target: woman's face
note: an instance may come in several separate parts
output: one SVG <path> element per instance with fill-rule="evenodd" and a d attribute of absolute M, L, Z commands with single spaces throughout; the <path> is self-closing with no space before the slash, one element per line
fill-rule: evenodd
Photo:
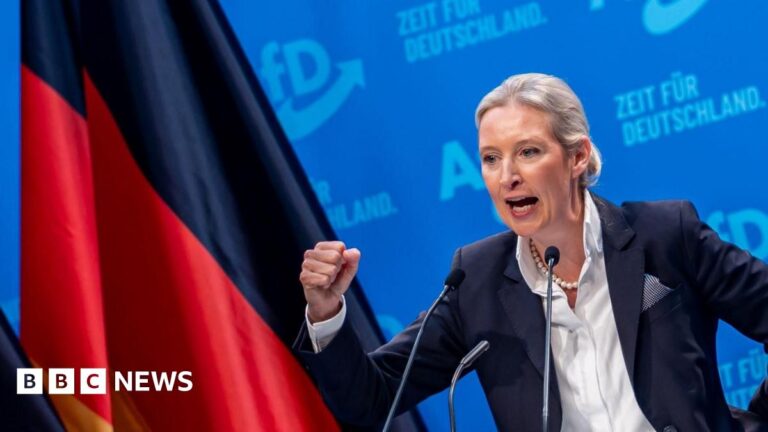
<path fill-rule="evenodd" d="M 508 227 L 520 236 L 555 235 L 568 219 L 577 216 L 580 209 L 574 209 L 574 196 L 578 191 L 579 176 L 586 168 L 583 154 L 567 156 L 564 149 L 552 135 L 548 115 L 541 111 L 522 104 L 512 103 L 506 106 L 492 108 L 484 114 L 479 127 L 479 147 L 483 179 L 500 217 Z"/>

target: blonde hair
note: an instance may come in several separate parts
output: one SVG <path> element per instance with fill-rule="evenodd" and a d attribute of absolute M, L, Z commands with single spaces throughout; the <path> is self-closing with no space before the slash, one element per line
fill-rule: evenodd
<path fill-rule="evenodd" d="M 585 137 L 589 137 L 589 125 L 580 100 L 569 86 L 562 80 L 554 76 L 537 73 L 525 73 L 511 76 L 483 97 L 476 110 L 475 117 L 475 124 L 479 128 L 480 122 L 487 111 L 493 108 L 507 105 L 511 102 L 523 104 L 539 110 L 548 114 L 553 135 L 563 147 L 567 154 L 571 155 L 578 151 L 581 140 Z M 579 182 L 582 189 L 595 185 L 601 173 L 602 161 L 600 153 L 596 145 L 592 142 L 592 149 L 587 169 L 582 175 Z"/>

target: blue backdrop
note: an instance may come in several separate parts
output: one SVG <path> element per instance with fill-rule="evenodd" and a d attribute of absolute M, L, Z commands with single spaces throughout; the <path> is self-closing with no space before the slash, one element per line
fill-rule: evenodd
<path fill-rule="evenodd" d="M 560 75 L 580 94 L 592 126 L 592 137 L 604 155 L 605 167 L 596 192 L 613 201 L 686 198 L 694 202 L 703 218 L 724 237 L 763 259 L 768 259 L 768 193 L 764 179 L 767 141 L 761 127 L 768 123 L 768 32 L 768 3 L 756 0 L 733 2 L 698 0 L 579 0 L 570 2 L 505 0 L 343 1 L 284 0 L 279 2 L 221 1 L 340 239 L 363 251 L 359 277 L 386 334 L 390 337 L 424 310 L 438 293 L 456 247 L 505 229 L 495 214 L 480 177 L 473 112 L 481 97 L 511 74 L 535 71 Z M 2 151 L 2 255 L 0 304 L 14 322 L 18 318 L 18 5 L 9 1 L 2 6 L 4 40 L 1 121 L 7 136 Z M 729 403 L 744 407 L 757 383 L 765 376 L 767 360 L 760 347 L 723 324 L 718 338 L 720 371 Z M 458 427 L 465 430 L 495 430 L 476 377 L 465 377 L 457 391 Z M 447 430 L 447 395 L 441 393 L 419 406 L 431 430 Z"/>
<path fill-rule="evenodd" d="M 768 152 L 762 126 L 768 123 L 768 32 L 768 4 L 762 1 L 724 2 L 701 0 L 583 0 L 566 2 L 497 0 L 373 1 L 336 1 L 288 0 L 272 3 L 226 0 L 222 3 L 287 132 L 340 239 L 363 250 L 359 277 L 386 334 L 392 335 L 426 309 L 438 292 L 455 248 L 505 228 L 497 219 L 481 180 L 472 113 L 482 96 L 511 74 L 533 71 L 555 74 L 565 79 L 581 97 L 592 125 L 592 136 L 605 156 L 604 174 L 595 190 L 612 201 L 682 198 L 693 200 L 700 213 L 721 235 L 764 259 L 768 258 L 768 193 L 763 177 Z M 766 358 L 760 347 L 723 325 L 719 337 L 721 372 L 728 400 L 734 405 L 745 406 L 756 383 L 765 375 Z M 477 379 L 468 377 L 457 390 L 459 428 L 466 430 L 495 430 Z M 421 404 L 422 414 L 433 430 L 448 430 L 445 393 Z"/>
<path fill-rule="evenodd" d="M 19 206 L 20 168 L 19 164 L 20 124 L 20 13 L 18 0 L 0 2 L 0 42 L 0 80 L 0 129 L 4 137 L 0 143 L 0 306 L 13 326 L 18 330 L 19 310 Z"/>

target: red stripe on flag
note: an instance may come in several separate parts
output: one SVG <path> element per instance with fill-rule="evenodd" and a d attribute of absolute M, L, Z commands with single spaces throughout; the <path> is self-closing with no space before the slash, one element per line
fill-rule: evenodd
<path fill-rule="evenodd" d="M 26 67 L 21 68 L 22 97 L 22 129 L 21 168 L 22 172 L 21 217 L 21 342 L 30 358 L 41 367 L 80 368 L 84 367 L 105 368 L 107 364 L 96 230 L 96 222 L 90 148 L 85 120 L 57 92 Z M 77 400 L 111 423 L 109 395 L 76 395 Z"/>
<path fill-rule="evenodd" d="M 205 247 L 163 201 L 143 175 L 129 151 L 108 107 L 87 75 L 85 83 L 88 120 L 94 159 L 99 234 L 110 359 L 112 367 L 118 370 L 192 371 L 193 390 L 186 392 L 154 392 L 130 393 L 135 405 L 149 426 L 156 430 L 251 430 L 330 431 L 339 429 L 312 383 L 290 352 L 249 304 Z"/>

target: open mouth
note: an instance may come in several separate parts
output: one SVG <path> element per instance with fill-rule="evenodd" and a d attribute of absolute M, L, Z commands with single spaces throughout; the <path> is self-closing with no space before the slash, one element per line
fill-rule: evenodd
<path fill-rule="evenodd" d="M 533 208 L 539 200 L 535 197 L 523 197 L 521 198 L 511 199 L 507 199 L 506 202 L 513 214 L 518 215 L 525 215 L 529 213 Z"/>

